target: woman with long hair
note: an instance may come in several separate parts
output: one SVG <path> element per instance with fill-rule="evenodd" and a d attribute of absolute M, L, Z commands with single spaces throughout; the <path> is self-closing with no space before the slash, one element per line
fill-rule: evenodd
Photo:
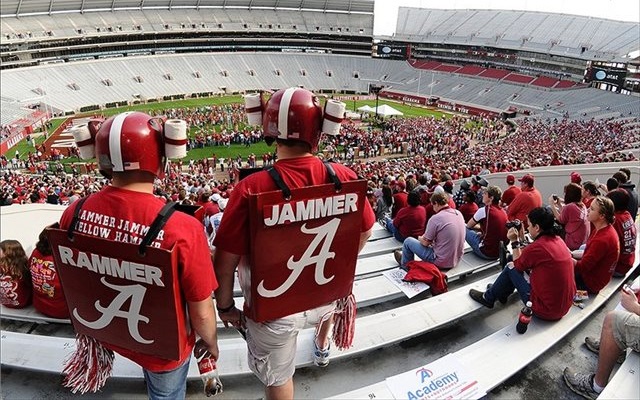
<path fill-rule="evenodd" d="M 548 200 L 551 209 L 556 219 L 564 228 L 564 240 L 568 248 L 573 251 L 579 249 L 581 245 L 585 243 L 590 233 L 590 225 L 587 219 L 587 209 L 582 200 L 582 188 L 577 183 L 570 183 L 564 187 L 564 202 L 563 204 L 557 196 L 552 195 Z"/>
<path fill-rule="evenodd" d="M 0 242 L 0 303 L 6 307 L 15 308 L 23 308 L 31 303 L 31 279 L 28 267 L 27 257 L 21 244 L 16 240 L 4 240 Z"/>
<path fill-rule="evenodd" d="M 504 304 L 515 289 L 518 293 L 523 303 L 532 302 L 532 309 L 535 316 L 547 320 L 557 320 L 563 317 L 571 308 L 576 290 L 571 253 L 559 235 L 560 229 L 555 223 L 553 213 L 545 207 L 537 207 L 530 211 L 527 217 L 528 222 L 527 229 L 533 242 L 523 247 L 525 237 L 522 223 L 519 230 L 513 227 L 508 230 L 507 236 L 511 243 L 513 262 L 508 263 L 494 283 L 484 293 L 472 288 L 469 293 L 471 298 L 489 308 L 493 308 L 496 300 Z M 525 274 L 529 274 L 529 279 L 525 278 Z"/>
<path fill-rule="evenodd" d="M 386 217 L 391 215 L 391 208 L 393 204 L 393 194 L 391 189 L 388 184 L 383 184 L 382 189 L 382 196 L 378 198 L 375 208 L 376 221 L 385 220 L 385 216 Z"/>
<path fill-rule="evenodd" d="M 51 246 L 47 237 L 46 228 L 40 233 L 38 242 L 29 259 L 29 266 L 31 277 L 33 292 L 33 304 L 35 309 L 43 314 L 51 317 L 64 319 L 69 318 L 69 313 L 59 276 L 55 267 Z"/>

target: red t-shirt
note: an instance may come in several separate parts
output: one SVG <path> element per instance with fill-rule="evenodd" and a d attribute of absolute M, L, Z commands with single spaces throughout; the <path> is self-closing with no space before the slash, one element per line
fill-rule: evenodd
<path fill-rule="evenodd" d="M 416 238 L 424 233 L 426 225 L 426 213 L 425 208 L 419 205 L 417 206 L 409 206 L 401 209 L 393 220 L 393 224 L 399 231 L 401 236 L 405 238 L 412 237 Z"/>
<path fill-rule="evenodd" d="M 200 221 L 191 216 L 181 212 L 175 212 L 168 221 L 152 245 L 159 244 L 160 248 L 171 249 L 177 254 L 179 277 L 179 285 L 186 301 L 198 302 L 209 298 L 218 285 L 214 274 L 209 247 Z M 83 205 L 81 215 L 85 212 L 102 221 L 102 225 L 81 219 L 80 222 L 98 227 L 97 231 L 103 234 L 104 238 L 113 241 L 115 246 L 119 242 L 139 242 L 146 232 L 139 227 L 151 225 L 165 202 L 150 194 L 108 186 L 99 192 L 89 197 Z M 169 360 L 132 351 L 109 344 L 102 343 L 107 347 L 130 359 L 144 368 L 154 372 L 170 371 L 183 364 L 191 355 L 195 339 L 195 333 L 193 329 L 185 342 L 181 344 L 180 361 Z M 77 201 L 65 210 L 60 222 L 61 229 L 67 229 L 71 222 Z M 94 231 L 85 225 L 83 232 Z M 98 299 L 87 299 L 87 301 L 92 303 Z M 70 304 L 68 308 L 72 309 L 74 305 Z"/>
<path fill-rule="evenodd" d="M 564 240 L 567 246 L 571 250 L 577 250 L 580 246 L 586 242 L 590 232 L 590 224 L 587 218 L 587 210 L 581 202 L 580 205 L 574 203 L 569 203 L 563 207 L 558 219 L 558 222 L 564 226 L 565 234 Z"/>
<path fill-rule="evenodd" d="M 524 223 L 526 229 L 528 213 L 534 208 L 542 206 L 542 200 L 540 192 L 534 188 L 527 188 L 517 195 L 508 208 L 508 218 L 510 221 L 518 219 Z"/>
<path fill-rule="evenodd" d="M 392 218 L 396 218 L 395 217 L 400 210 L 408 206 L 408 193 L 406 192 L 400 192 L 393 194 L 393 200 L 394 202 L 392 208 Z"/>
<path fill-rule="evenodd" d="M 576 274 L 580 276 L 587 287 L 590 293 L 597 293 L 608 284 L 615 269 L 620 252 L 618 235 L 612 225 L 607 225 L 606 227 L 592 231 L 586 245 L 582 258 L 578 260 L 575 269 Z"/>
<path fill-rule="evenodd" d="M 509 205 L 510 205 L 515 198 L 520 192 L 521 194 L 521 190 L 519 187 L 515 186 L 509 186 L 504 192 L 501 197 L 501 202 L 508 206 Z"/>
<path fill-rule="evenodd" d="M 485 205 L 484 212 L 480 213 L 481 209 L 476 214 L 473 218 L 476 220 L 476 217 L 485 216 L 478 221 L 480 223 L 483 236 L 481 248 L 482 253 L 488 257 L 493 257 L 497 258 L 499 255 L 499 242 L 503 241 L 506 245 L 507 241 L 507 227 L 506 229 L 507 215 L 505 212 L 500 206 L 492 204 L 488 209 L 489 216 L 486 216 L 487 208 Z"/>
<path fill-rule="evenodd" d="M 620 255 L 615 270 L 615 272 L 622 274 L 626 274 L 632 267 L 635 261 L 635 250 L 637 235 L 637 229 L 629 212 L 626 210 L 624 211 L 615 213 L 615 218 L 613 226 L 618 236 L 620 247 Z"/>
<path fill-rule="evenodd" d="M 462 214 L 465 221 L 466 222 L 468 222 L 473 216 L 478 209 L 478 205 L 474 202 L 470 202 L 472 203 L 465 203 L 461 205 L 458 209 L 461 213 Z"/>
<path fill-rule="evenodd" d="M 234 189 L 230 197 L 224 213 L 225 217 L 222 221 L 214 241 L 216 248 L 237 255 L 246 255 L 250 253 L 249 244 L 250 233 L 249 228 L 249 204 L 248 197 L 250 193 L 261 193 L 270 191 L 279 190 L 270 175 L 265 170 L 251 175 L 240 181 Z M 300 157 L 279 160 L 273 165 L 281 175 L 285 183 L 291 188 L 296 188 L 329 183 L 330 181 L 324 165 L 321 160 L 316 157 Z M 361 228 L 361 232 L 365 232 L 372 228 L 375 221 L 375 215 L 368 201 L 365 201 L 365 206 Z M 357 175 L 352 170 L 340 164 L 332 164 L 336 174 L 341 181 L 357 180 Z"/>
<path fill-rule="evenodd" d="M 530 298 L 534 314 L 540 318 L 547 320 L 556 320 L 561 318 L 570 310 L 576 290 L 574 275 L 573 261 L 570 252 L 560 237 L 543 235 L 539 237 L 530 244 L 522 249 L 520 257 L 513 261 L 515 268 L 520 271 L 530 271 Z"/>
<path fill-rule="evenodd" d="M 55 268 L 53 255 L 44 256 L 38 249 L 34 249 L 29 260 L 29 266 L 31 273 L 33 289 L 33 304 L 36 310 L 50 317 L 64 319 L 69 317 L 69 312 L 64 295 L 60 280 Z"/>
<path fill-rule="evenodd" d="M 24 276 L 18 280 L 8 275 L 0 274 L 0 303 L 5 306 L 11 308 L 23 308 L 27 306 L 31 303 L 31 294 L 32 296 L 31 283 Z"/>

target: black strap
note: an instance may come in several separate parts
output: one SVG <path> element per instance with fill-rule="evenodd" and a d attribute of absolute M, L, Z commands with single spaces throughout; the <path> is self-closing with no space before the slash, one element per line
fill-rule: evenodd
<path fill-rule="evenodd" d="M 283 197 L 288 201 L 291 197 L 291 191 L 290 189 L 283 180 L 280 174 L 273 165 L 272 165 L 264 169 L 269 173 L 272 178 L 278 187 L 283 193 Z M 342 183 L 336 174 L 333 167 L 329 161 L 324 161 L 323 163 L 325 167 L 331 181 L 334 185 L 336 192 L 340 191 L 342 188 Z"/>
<path fill-rule="evenodd" d="M 283 193 L 283 197 L 287 200 L 291 198 L 291 191 L 289 187 L 285 184 L 281 176 L 277 170 L 276 170 L 273 165 L 267 167 L 266 170 L 272 178 L 278 187 Z"/>
<path fill-rule="evenodd" d="M 323 162 L 329 175 L 330 179 L 334 184 L 335 190 L 339 192 L 342 188 L 342 183 L 339 178 L 338 178 L 332 165 L 329 161 L 325 161 Z"/>
<path fill-rule="evenodd" d="M 161 209 L 151 225 L 150 225 L 149 229 L 139 245 L 139 255 L 146 255 L 146 248 L 157 236 L 160 231 L 164 226 L 170 217 L 176 210 L 177 202 L 169 202 Z"/>
<path fill-rule="evenodd" d="M 87 196 L 82 198 L 78 200 L 77 201 L 77 205 L 74 211 L 74 212 L 71 223 L 68 228 L 67 233 L 67 235 L 70 241 L 73 241 L 74 232 L 76 228 L 78 222 L 81 209 L 84 203 L 89 197 L 90 195 Z"/>

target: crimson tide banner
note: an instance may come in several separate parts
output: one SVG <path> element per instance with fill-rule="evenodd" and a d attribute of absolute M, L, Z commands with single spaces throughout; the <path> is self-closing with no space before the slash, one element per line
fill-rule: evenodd
<path fill-rule="evenodd" d="M 313 308 L 347 296 L 351 293 L 354 276 L 361 230 L 362 213 L 366 199 L 366 181 L 342 182 L 342 189 L 337 193 L 333 184 L 329 184 L 291 190 L 291 198 L 285 200 L 281 191 L 269 192 L 250 196 L 251 212 L 250 219 L 251 235 L 250 273 L 251 291 L 246 310 L 249 316 L 259 322 L 270 320 Z"/>
<path fill-rule="evenodd" d="M 145 256 L 138 255 L 138 245 L 112 242 L 107 240 L 75 233 L 71 242 L 68 238 L 66 230 L 48 229 L 47 233 L 53 250 L 56 268 L 60 276 L 75 331 L 95 338 L 103 342 L 145 354 L 171 360 L 179 360 L 180 352 L 187 340 L 186 316 L 177 278 L 177 258 L 176 253 L 148 246 Z"/>

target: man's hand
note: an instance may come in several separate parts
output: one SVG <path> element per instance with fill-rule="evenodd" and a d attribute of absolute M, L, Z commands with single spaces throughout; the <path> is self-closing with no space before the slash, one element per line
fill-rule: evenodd
<path fill-rule="evenodd" d="M 245 329 L 246 327 L 245 321 L 245 317 L 241 310 L 235 307 L 226 312 L 222 313 L 223 312 L 218 312 L 219 318 L 223 322 L 225 327 L 231 326 L 237 329 Z"/>
<path fill-rule="evenodd" d="M 198 339 L 195 344 L 193 352 L 196 359 L 209 355 L 212 358 L 217 361 L 219 356 L 219 349 L 216 341 L 213 345 L 209 345 L 202 339 Z"/>
<path fill-rule="evenodd" d="M 637 298 L 635 293 L 630 289 L 629 290 L 626 285 L 621 292 L 621 303 L 624 308 L 630 312 L 637 314 L 635 315 L 640 315 L 640 305 Z"/>

